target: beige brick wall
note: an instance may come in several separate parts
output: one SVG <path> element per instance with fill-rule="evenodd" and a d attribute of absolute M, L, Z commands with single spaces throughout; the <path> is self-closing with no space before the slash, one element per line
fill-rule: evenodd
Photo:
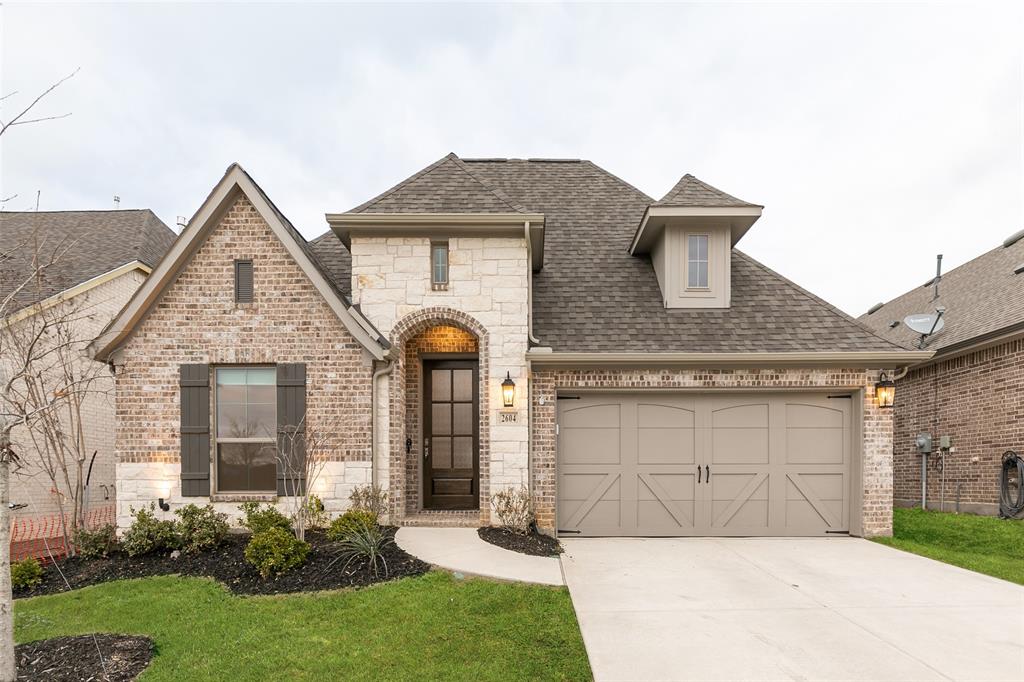
<path fill-rule="evenodd" d="M 172 509 L 193 502 L 201 504 L 208 500 L 180 497 L 180 437 L 179 366 L 184 363 L 239 364 L 305 363 L 307 367 L 307 429 L 332 431 L 330 463 L 314 488 L 332 511 L 346 507 L 352 486 L 370 481 L 371 363 L 359 343 L 353 338 L 252 205 L 243 197 L 229 210 L 120 351 L 117 378 L 118 521 L 123 526 L 129 521 L 129 506 L 139 507 L 169 493 Z M 254 301 L 250 304 L 234 303 L 234 259 L 251 257 L 254 267 Z M 217 502 L 218 509 L 234 515 L 237 502 Z"/>
<path fill-rule="evenodd" d="M 859 486 L 862 500 L 860 514 L 863 536 L 892 535 L 892 410 L 878 408 L 873 398 L 873 388 L 877 375 L 862 370 L 820 369 L 661 370 L 536 370 L 532 375 L 533 443 L 532 488 L 539 528 L 553 532 L 556 522 L 556 397 L 559 391 L 585 388 L 619 390 L 648 389 L 859 389 L 863 389 L 861 475 Z"/>
<path fill-rule="evenodd" d="M 951 435 L 955 451 L 945 457 L 945 483 L 939 456 L 929 457 L 928 484 L 929 507 L 938 508 L 943 501 L 946 511 L 954 511 L 958 494 L 963 511 L 986 514 L 998 514 L 1000 465 L 1003 453 L 1010 449 L 1024 454 L 1024 340 L 1016 340 L 911 371 L 897 382 L 895 408 L 895 498 L 898 505 L 919 505 L 921 497 L 921 459 L 914 442 L 918 433 L 931 433 L 937 451 L 939 435 Z"/>
<path fill-rule="evenodd" d="M 44 312 L 42 315 L 74 319 L 74 335 L 82 341 L 78 344 L 83 352 L 76 360 L 76 376 L 96 375 L 82 406 L 85 447 L 89 457 L 97 452 L 90 479 L 89 506 L 95 508 L 115 503 L 115 440 L 114 379 L 106 368 L 84 356 L 84 348 L 111 320 L 145 279 L 144 273 L 136 269 L 117 276 Z M 19 427 L 12 434 L 12 439 L 22 458 L 22 468 L 13 472 L 11 500 L 29 506 L 14 511 L 15 517 L 33 517 L 52 514 L 58 512 L 58 496 L 71 494 L 66 485 L 59 485 L 56 489 L 40 467 L 40 457 L 26 429 Z M 29 318 L 19 324 L 31 326 L 38 324 L 38 319 Z"/>

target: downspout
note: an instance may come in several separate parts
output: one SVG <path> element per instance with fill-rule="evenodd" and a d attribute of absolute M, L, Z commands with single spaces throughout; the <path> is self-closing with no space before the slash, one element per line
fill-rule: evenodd
<path fill-rule="evenodd" d="M 378 378 L 390 375 L 394 367 L 394 361 L 387 359 L 384 366 L 374 371 L 371 380 L 371 426 L 370 430 L 371 440 L 371 486 L 376 487 L 378 478 L 377 473 L 378 451 L 376 437 L 378 431 L 377 424 L 378 417 L 377 404 L 377 392 Z"/>
<path fill-rule="evenodd" d="M 534 489 L 532 476 L 533 472 L 532 420 L 533 416 L 532 402 L 532 364 L 528 359 L 526 363 L 527 381 L 527 479 L 527 487 L 531 501 Z M 524 234 L 527 252 L 527 324 L 528 342 L 539 346 L 540 342 L 534 335 L 532 325 L 533 318 L 532 311 L 532 242 L 530 232 L 530 221 L 524 221 Z"/>
<path fill-rule="evenodd" d="M 539 346 L 540 341 L 534 337 L 532 323 L 533 319 L 532 310 L 532 244 L 530 232 L 530 222 L 525 220 L 524 227 L 524 233 L 527 251 L 527 267 L 528 271 L 527 296 L 527 326 L 529 342 Z"/>

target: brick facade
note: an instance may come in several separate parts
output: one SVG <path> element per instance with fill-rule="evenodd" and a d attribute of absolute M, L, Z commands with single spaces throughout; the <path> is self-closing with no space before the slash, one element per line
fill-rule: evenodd
<path fill-rule="evenodd" d="M 961 510 L 992 515 L 998 512 L 1000 462 L 1002 454 L 1008 450 L 1024 451 L 1024 340 L 1016 340 L 912 370 L 897 382 L 894 435 L 895 502 L 903 506 L 919 505 L 921 498 L 921 458 L 913 442 L 919 433 L 932 433 L 937 452 L 939 435 L 950 435 L 955 450 L 944 457 L 929 456 L 927 497 L 930 508 L 939 508 L 941 501 L 947 511 L 954 510 L 959 496 Z M 943 458 L 945 483 L 943 488 Z"/>
<path fill-rule="evenodd" d="M 330 429 L 335 435 L 328 464 L 313 490 L 322 496 L 329 511 L 346 507 L 352 486 L 370 482 L 371 384 L 372 368 L 363 351 L 249 201 L 242 197 L 230 208 L 118 353 L 117 382 L 118 524 L 127 525 L 130 509 L 169 495 L 172 508 L 209 500 L 180 497 L 179 366 L 184 363 L 239 364 L 307 363 L 307 429 Z M 254 274 L 254 301 L 248 305 L 234 303 L 234 259 L 252 258 Z M 218 510 L 236 515 L 237 502 L 217 502 Z"/>
<path fill-rule="evenodd" d="M 559 391 L 581 389 L 631 390 L 636 389 L 746 389 L 755 390 L 778 389 L 850 389 L 862 391 L 861 455 L 860 460 L 861 533 L 865 536 L 883 536 L 892 534 L 892 410 L 878 408 L 874 400 L 873 387 L 876 377 L 875 373 L 859 370 L 825 369 L 650 370 L 551 370 L 537 369 L 532 374 L 532 491 L 539 528 L 552 533 L 556 523 L 556 435 L 557 395 Z"/>

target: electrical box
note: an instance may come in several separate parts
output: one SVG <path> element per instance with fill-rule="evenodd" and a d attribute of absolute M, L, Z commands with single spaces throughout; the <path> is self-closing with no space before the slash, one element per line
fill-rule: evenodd
<path fill-rule="evenodd" d="M 952 445 L 952 440 L 951 436 L 947 435 L 941 435 L 939 441 L 940 439 L 940 448 L 947 450 L 951 449 Z"/>
<path fill-rule="evenodd" d="M 915 444 L 919 453 L 925 454 L 929 454 L 933 452 L 932 437 L 930 433 L 920 433 L 915 440 Z"/>

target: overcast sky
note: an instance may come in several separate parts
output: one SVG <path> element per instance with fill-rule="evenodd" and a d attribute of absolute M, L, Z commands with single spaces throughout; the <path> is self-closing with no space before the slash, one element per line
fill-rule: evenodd
<path fill-rule="evenodd" d="M 349 209 L 451 151 L 465 157 L 586 157 L 659 199 L 686 171 L 742 199 L 766 205 L 764 214 L 738 248 L 854 315 L 931 278 L 937 252 L 948 269 L 994 247 L 1024 225 L 1024 5 L 974 4 L 795 4 L 575 5 L 18 5 L 2 6 L 2 92 L 19 91 L 0 110 L 6 114 L 76 67 L 80 72 L 43 102 L 37 114 L 73 113 L 65 119 L 15 129 L 3 137 L 0 185 L 8 210 L 30 210 L 40 189 L 42 210 L 111 208 L 116 193 L 123 208 L 150 207 L 171 226 L 178 215 L 191 216 L 232 160 L 241 163 L 308 238 L 326 231 L 324 213 Z"/>

